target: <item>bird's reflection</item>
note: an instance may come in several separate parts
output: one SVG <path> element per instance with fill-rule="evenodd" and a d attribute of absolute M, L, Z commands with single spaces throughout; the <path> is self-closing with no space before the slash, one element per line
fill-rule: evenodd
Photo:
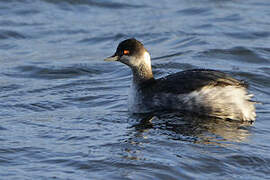
<path fill-rule="evenodd" d="M 189 141 L 196 143 L 211 144 L 217 144 L 224 145 L 236 142 L 242 142 L 246 141 L 250 133 L 249 127 L 253 124 L 249 122 L 232 121 L 208 117 L 201 117 L 189 115 L 185 115 L 177 113 L 165 113 L 155 113 L 139 115 L 132 115 L 130 118 L 136 121 L 132 126 L 136 131 L 136 136 L 142 136 L 142 134 L 146 135 L 145 131 L 146 132 L 150 129 L 160 129 L 159 133 L 166 135 L 170 139 Z"/>
<path fill-rule="evenodd" d="M 146 152 L 151 153 L 153 144 L 163 144 L 164 146 L 174 144 L 178 141 L 200 144 L 207 144 L 224 147 L 247 141 L 249 136 L 252 123 L 235 121 L 231 121 L 207 117 L 201 117 L 168 112 L 157 113 L 132 115 L 129 118 L 131 125 L 128 129 L 127 138 L 125 141 L 125 148 L 123 152 L 123 158 L 130 160 L 143 160 L 147 157 Z"/>

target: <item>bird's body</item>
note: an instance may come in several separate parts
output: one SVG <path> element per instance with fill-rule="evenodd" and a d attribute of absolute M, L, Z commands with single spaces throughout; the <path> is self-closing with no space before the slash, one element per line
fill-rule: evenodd
<path fill-rule="evenodd" d="M 129 39 L 120 43 L 115 54 L 106 60 L 117 60 L 131 67 L 133 74 L 133 79 L 129 94 L 129 111 L 136 113 L 143 113 L 162 110 L 174 110 L 202 115 L 212 116 L 216 117 L 247 121 L 254 121 L 256 116 L 254 104 L 251 100 L 252 95 L 249 95 L 247 91 L 247 84 L 242 81 L 237 80 L 222 72 L 213 70 L 200 69 L 196 69 L 179 72 L 159 79 L 155 79 L 152 73 L 150 56 L 141 43 L 134 39 Z"/>
<path fill-rule="evenodd" d="M 197 70 L 188 70 L 173 74 L 156 80 L 152 79 L 141 84 L 132 83 L 129 94 L 129 111 L 138 113 L 149 112 L 159 110 L 178 110 L 184 112 L 190 112 L 202 115 L 206 115 L 224 118 L 248 120 L 255 120 L 255 114 L 254 103 L 250 101 L 251 95 L 247 95 L 246 86 L 247 86 L 244 82 L 236 80 L 221 72 L 212 70 L 195 69 Z"/>

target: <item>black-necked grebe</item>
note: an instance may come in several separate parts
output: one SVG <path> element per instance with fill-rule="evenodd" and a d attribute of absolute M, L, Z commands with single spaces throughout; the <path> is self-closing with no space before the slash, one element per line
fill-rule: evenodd
<path fill-rule="evenodd" d="M 254 104 L 255 104 L 251 99 L 252 95 L 247 93 L 247 84 L 242 81 L 237 80 L 222 72 L 214 70 L 202 69 L 196 69 L 179 72 L 159 79 L 155 79 L 152 72 L 150 55 L 144 47 L 143 44 L 135 39 L 128 39 L 121 42 L 118 46 L 114 55 L 105 59 L 105 61 L 119 61 L 127 65 L 132 69 L 133 75 L 133 79 L 129 94 L 129 110 L 134 113 L 143 113 L 160 110 L 176 110 L 185 111 L 202 115 L 212 116 L 221 118 L 248 121 L 254 121 L 256 116 Z"/>

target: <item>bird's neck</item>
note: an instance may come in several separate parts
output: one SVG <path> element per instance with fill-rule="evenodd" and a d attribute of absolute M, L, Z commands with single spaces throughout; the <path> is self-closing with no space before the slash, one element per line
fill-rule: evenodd
<path fill-rule="evenodd" d="M 135 68 L 132 68 L 133 76 L 133 82 L 135 85 L 139 85 L 145 82 L 150 80 L 154 80 L 154 77 L 152 71 L 151 64 L 149 67 L 149 64 L 141 64 L 141 65 Z"/>
<path fill-rule="evenodd" d="M 151 61 L 150 55 L 146 50 L 142 58 L 144 58 L 138 61 L 141 62 L 139 65 L 131 68 L 133 73 L 133 84 L 138 86 L 143 83 L 150 80 L 150 81 L 154 80 L 154 77 L 152 72 Z"/>

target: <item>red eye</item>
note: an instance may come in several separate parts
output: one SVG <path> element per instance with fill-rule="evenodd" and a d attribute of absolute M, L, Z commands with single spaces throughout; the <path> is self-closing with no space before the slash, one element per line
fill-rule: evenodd
<path fill-rule="evenodd" d="M 129 50 L 124 50 L 123 53 L 124 55 L 128 55 L 129 54 Z"/>

